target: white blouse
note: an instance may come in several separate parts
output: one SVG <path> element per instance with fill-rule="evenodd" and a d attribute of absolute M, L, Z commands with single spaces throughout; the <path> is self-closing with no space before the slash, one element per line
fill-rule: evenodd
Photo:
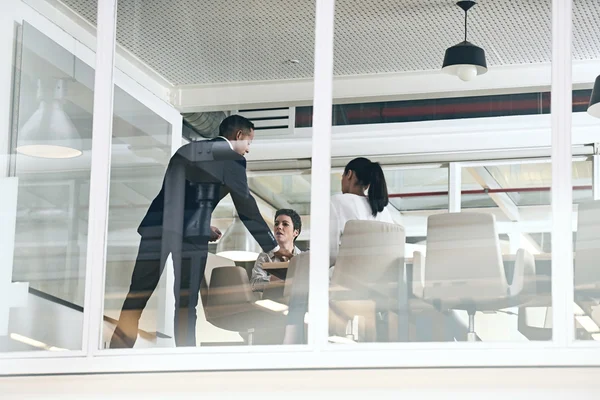
<path fill-rule="evenodd" d="M 331 197 L 330 216 L 330 266 L 335 265 L 341 239 L 346 222 L 350 220 L 367 220 L 394 223 L 391 215 L 387 208 L 373 217 L 367 197 L 348 193 L 346 194 L 337 194 Z"/>

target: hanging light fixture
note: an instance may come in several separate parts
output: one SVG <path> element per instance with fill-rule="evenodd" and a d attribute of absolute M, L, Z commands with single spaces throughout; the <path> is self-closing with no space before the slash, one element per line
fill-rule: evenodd
<path fill-rule="evenodd" d="M 600 74 L 596 79 L 592 92 L 589 104 L 587 111 L 592 117 L 600 118 Z"/>
<path fill-rule="evenodd" d="M 218 242 L 216 254 L 223 257 L 228 258 L 234 261 L 255 261 L 262 250 L 253 237 L 252 237 L 239 217 L 235 214 L 233 222 L 228 228 Z"/>
<path fill-rule="evenodd" d="M 66 82 L 60 78 L 56 83 L 50 99 L 41 79 L 37 80 L 37 99 L 39 103 L 39 107 L 19 131 L 16 151 L 21 154 L 37 157 L 58 159 L 76 157 L 82 155 L 82 140 L 76 128 L 66 113 L 63 108 Z"/>
<path fill-rule="evenodd" d="M 485 51 L 481 48 L 467 41 L 467 22 L 468 10 L 476 4 L 474 1 L 458 1 L 457 4 L 465 13 L 464 41 L 447 49 L 446 48 L 442 70 L 447 73 L 458 76 L 462 81 L 468 81 L 479 75 L 483 74 L 487 72 L 487 68 L 485 56 Z"/>

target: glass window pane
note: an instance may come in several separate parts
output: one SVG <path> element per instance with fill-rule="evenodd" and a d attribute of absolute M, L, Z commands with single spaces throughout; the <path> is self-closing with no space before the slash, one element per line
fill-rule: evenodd
<path fill-rule="evenodd" d="M 338 79 L 334 89 L 332 156 L 345 156 L 350 161 L 332 199 L 329 310 L 329 342 L 518 341 L 535 340 L 519 332 L 519 318 L 526 313 L 539 314 L 539 310 L 520 310 L 532 300 L 551 307 L 549 251 L 537 263 L 519 249 L 542 251 L 532 238 L 521 239 L 515 232 L 548 233 L 550 228 L 550 164 L 507 163 L 521 152 L 533 148 L 550 148 L 551 2 L 478 2 L 469 10 L 460 9 L 471 2 L 427 3 L 354 2 L 341 0 L 336 2 L 334 57 L 334 74 Z M 358 157 L 382 162 L 389 204 L 398 218 L 381 206 L 387 202 L 378 167 Z M 310 127 L 309 109 L 299 109 L 297 120 Z M 468 42 L 460 42 L 465 39 L 465 11 L 468 16 Z M 397 158 L 396 170 L 383 163 Z M 536 84 L 521 79 L 536 74 Z M 498 162 L 487 165 L 487 154 Z M 452 175 L 458 166 L 459 176 Z"/>
<path fill-rule="evenodd" d="M 574 331 L 576 340 L 600 341 L 600 310 L 598 306 L 600 297 L 600 270 L 597 264 L 600 247 L 598 243 L 600 228 L 600 198 L 598 168 L 600 161 L 596 154 L 587 165 L 589 169 L 584 172 L 589 178 L 589 190 L 576 190 L 582 170 L 573 168 L 573 212 L 574 308 Z M 586 1 L 573 1 L 573 53 L 572 68 L 573 72 L 572 141 L 574 145 L 589 144 L 597 155 L 600 136 L 600 114 L 599 110 L 600 82 L 597 77 L 600 72 L 600 51 L 592 39 L 596 20 L 600 12 L 600 3 Z"/>
<path fill-rule="evenodd" d="M 91 60 L 92 51 L 82 46 L 74 46 L 75 40 L 67 35 L 56 35 L 57 28 L 50 22 L 41 24 L 36 18 L 30 21 L 17 15 L 14 21 L 4 21 L 1 40 L 13 44 L 1 48 L 14 50 L 14 54 L 3 54 L 3 63 L 16 67 L 1 79 L 12 79 L 12 105 L 4 103 L 0 111 L 13 128 L 4 131 L 1 150 L 3 157 L 1 188 L 3 204 L 0 278 L 0 351 L 53 351 L 80 350 L 82 346 L 86 268 L 89 193 L 94 80 L 94 70 L 81 59 Z M 29 1 L 18 9 L 28 11 Z M 11 98 L 7 92 L 2 94 L 7 99 Z"/>
<path fill-rule="evenodd" d="M 463 212 L 484 213 L 493 214 L 497 224 L 497 231 L 503 262 L 504 273 L 508 277 L 513 276 L 518 269 L 519 256 L 525 251 L 531 254 L 535 261 L 535 272 L 537 276 L 536 300 L 539 304 L 527 307 L 516 305 L 503 309 L 498 312 L 478 316 L 477 324 L 481 329 L 486 341 L 504 341 L 508 336 L 513 340 L 550 340 L 552 328 L 550 300 L 551 256 L 551 208 L 550 204 L 551 172 L 551 164 L 549 158 L 538 160 L 518 160 L 462 169 L 463 189 L 461 199 Z M 573 177 L 574 191 L 581 199 L 585 199 L 591 188 L 591 162 L 585 158 L 573 160 Z M 518 332 L 514 332 L 513 326 L 506 324 L 507 316 L 516 316 Z"/>
<path fill-rule="evenodd" d="M 310 223 L 310 170 L 286 173 L 311 158 L 311 137 L 297 133 L 295 124 L 296 100 L 290 91 L 269 88 L 295 81 L 313 95 L 314 1 L 282 2 L 211 1 L 143 2 L 136 0 L 119 0 L 117 16 L 117 68 L 143 89 L 132 92 L 115 86 L 105 300 L 102 348 L 134 347 L 221 346 L 260 344 L 283 344 L 288 309 L 284 291 L 290 256 L 309 247 L 307 240 Z M 296 214 L 286 216 L 284 235 L 277 235 L 276 211 L 292 208 L 301 220 L 289 227 Z M 80 0 L 64 0 L 74 11 L 95 25 L 95 17 Z M 313 101 L 308 97 L 301 104 L 310 105 Z M 270 254 L 278 245 L 282 252 Z"/>
<path fill-rule="evenodd" d="M 170 122 L 166 121 L 119 87 L 115 85 L 112 150 L 111 177 L 108 229 L 105 308 L 106 326 L 111 326 L 118 320 L 123 299 L 129 288 L 129 282 L 137 254 L 139 239 L 136 234 L 137 228 L 147 211 L 153 199 L 160 190 L 162 179 L 171 154 L 171 141 L 172 127 Z M 142 319 L 139 328 L 141 337 L 146 340 L 150 337 L 159 342 L 165 333 L 157 324 L 157 318 L 155 313 L 152 319 Z M 153 296 L 148 305 L 149 310 L 164 310 L 166 304 L 157 296 Z M 163 278 L 156 293 L 165 293 L 167 283 Z M 105 329 L 103 340 L 106 344 L 110 339 L 109 329 Z"/>

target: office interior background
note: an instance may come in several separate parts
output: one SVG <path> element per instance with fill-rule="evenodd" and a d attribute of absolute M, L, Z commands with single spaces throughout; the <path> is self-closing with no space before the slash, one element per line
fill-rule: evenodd
<path fill-rule="evenodd" d="M 592 0 L 480 0 L 466 12 L 452 0 L 255 0 L 241 1 L 153 0 L 3 0 L 0 15 L 0 126 L 1 188 L 0 285 L 0 375 L 29 375 L 50 387 L 64 378 L 35 378 L 39 374 L 204 371 L 213 379 L 258 379 L 269 373 L 288 383 L 293 369 L 308 378 L 320 368 L 319 378 L 339 382 L 338 393 L 350 389 L 341 380 L 373 378 L 362 387 L 396 393 L 390 379 L 406 385 L 410 376 L 424 386 L 426 370 L 446 386 L 451 376 L 467 388 L 473 378 L 491 387 L 499 384 L 490 374 L 467 368 L 494 367 L 505 373 L 510 391 L 525 384 L 518 373 L 499 369 L 518 366 L 550 395 L 558 394 L 543 376 L 551 376 L 585 396 L 600 355 L 600 175 L 600 84 L 593 85 L 600 72 L 599 2 Z M 242 273 L 231 302 L 241 310 L 225 316 L 209 309 L 207 296 L 198 304 L 197 347 L 176 349 L 173 338 L 173 273 L 170 261 L 142 317 L 138 340 L 133 350 L 106 349 L 128 289 L 139 242 L 137 227 L 160 188 L 170 156 L 184 143 L 216 137 L 221 119 L 237 113 L 254 121 L 256 135 L 247 158 L 249 187 L 270 227 L 277 209 L 292 208 L 302 216 L 303 228 L 296 245 L 310 253 L 309 311 L 305 320 L 307 344 L 281 345 L 287 310 L 285 298 L 250 293 Z M 371 253 L 342 246 L 346 260 L 382 257 L 393 253 L 402 268 L 390 284 L 392 303 L 384 312 L 374 312 L 375 295 L 340 297 L 340 286 L 328 280 L 329 197 L 341 191 L 340 180 L 346 163 L 359 155 L 382 164 L 391 198 L 388 207 L 403 239 L 381 245 L 381 232 L 361 233 L 355 241 L 380 246 Z M 205 279 L 209 295 L 214 270 L 231 266 L 249 274 L 259 248 L 251 238 L 236 250 L 255 255 L 240 260 L 223 257 L 219 243 L 211 244 Z M 211 222 L 227 235 L 245 235 L 230 198 L 218 205 Z M 359 374 L 348 369 L 386 368 L 377 378 L 372 370 Z M 253 321 L 238 322 L 247 309 L 257 314 Z M 368 262 L 355 268 L 377 272 L 378 266 Z M 143 376 L 130 375 L 143 391 Z M 151 378 L 164 383 L 171 377 L 163 374 Z M 576 367 L 565 371 L 541 367 Z M 15 391 L 19 381 L 6 379 Z M 330 381 L 319 390 L 333 390 Z"/>

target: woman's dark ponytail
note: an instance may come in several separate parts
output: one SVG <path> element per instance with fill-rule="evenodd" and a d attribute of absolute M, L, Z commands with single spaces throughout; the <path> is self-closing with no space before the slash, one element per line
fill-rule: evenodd
<path fill-rule="evenodd" d="M 380 212 L 384 210 L 385 206 L 387 206 L 389 201 L 386 180 L 382 169 L 379 163 L 371 162 L 370 167 L 370 177 L 368 193 L 368 200 L 374 217 Z"/>
<path fill-rule="evenodd" d="M 350 170 L 354 171 L 359 182 L 361 184 L 365 186 L 369 185 L 368 194 L 368 200 L 373 216 L 375 216 L 385 208 L 389 202 L 387 187 L 383 171 L 379 163 L 375 163 L 364 157 L 360 157 L 354 159 L 347 164 L 345 168 L 344 174 L 347 174 Z"/>

